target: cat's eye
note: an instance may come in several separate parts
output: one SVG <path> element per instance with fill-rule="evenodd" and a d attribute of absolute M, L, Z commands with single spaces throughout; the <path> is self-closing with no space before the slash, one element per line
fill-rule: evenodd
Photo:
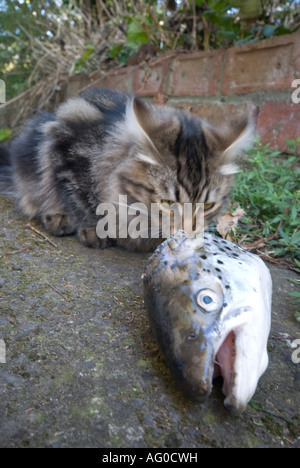
<path fill-rule="evenodd" d="M 215 206 L 215 203 L 204 203 L 204 211 L 207 211 L 211 209 Z"/>

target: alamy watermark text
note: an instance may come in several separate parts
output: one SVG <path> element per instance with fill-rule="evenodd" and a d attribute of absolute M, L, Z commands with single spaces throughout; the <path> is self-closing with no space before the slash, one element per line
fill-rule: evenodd
<path fill-rule="evenodd" d="M 98 237 L 102 239 L 109 238 L 114 239 L 119 238 L 124 239 L 129 237 L 133 239 L 142 238 L 149 238 L 154 239 L 163 238 L 167 238 L 173 233 L 183 229 L 191 238 L 204 231 L 204 203 L 185 203 L 169 202 L 151 203 L 150 210 L 144 203 L 136 203 L 128 204 L 127 199 L 127 195 L 119 195 L 119 200 L 115 203 L 102 203 L 98 205 L 96 213 L 100 218 L 97 224 L 96 230 Z"/>
<path fill-rule="evenodd" d="M 5 343 L 3 339 L 0 339 L 0 364 L 2 363 L 6 363 L 6 347 Z"/>

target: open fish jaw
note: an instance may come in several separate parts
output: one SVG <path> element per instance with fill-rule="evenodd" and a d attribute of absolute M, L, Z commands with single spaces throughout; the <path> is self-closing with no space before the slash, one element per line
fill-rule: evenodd
<path fill-rule="evenodd" d="M 260 258 L 243 250 L 231 243 L 206 233 L 204 244 L 201 248 L 198 241 L 174 235 L 159 246 L 148 262 L 144 276 L 144 290 L 145 304 L 151 326 L 168 365 L 177 383 L 190 397 L 201 401 L 211 393 L 213 378 L 220 374 L 223 378 L 223 392 L 226 396 L 224 404 L 234 414 L 242 412 L 255 392 L 259 378 L 267 368 L 268 360 L 266 347 L 270 328 L 271 306 L 271 279 L 269 271 Z"/>

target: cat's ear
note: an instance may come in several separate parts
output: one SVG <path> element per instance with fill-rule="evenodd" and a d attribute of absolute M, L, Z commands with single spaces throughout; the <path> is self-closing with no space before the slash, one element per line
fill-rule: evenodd
<path fill-rule="evenodd" d="M 136 120 L 138 124 L 148 137 L 150 137 L 150 135 L 157 127 L 157 117 L 149 106 L 138 97 L 134 97 L 132 103 L 132 107 Z"/>
<path fill-rule="evenodd" d="M 255 133 L 255 126 L 253 117 L 250 114 L 242 118 L 231 122 L 229 126 L 225 129 L 212 130 L 210 127 L 209 131 L 210 135 L 213 135 L 212 147 L 218 148 L 219 158 L 220 158 L 219 163 L 220 171 L 222 175 L 230 175 L 240 171 L 236 163 L 244 150 L 251 145 L 253 137 Z"/>
<path fill-rule="evenodd" d="M 156 115 L 150 106 L 149 106 L 139 98 L 134 97 L 132 101 L 128 104 L 126 112 L 126 126 L 128 131 L 137 142 L 141 143 L 142 146 L 147 145 L 151 150 L 151 156 L 148 156 L 148 160 L 153 156 L 153 161 L 157 163 L 156 158 L 157 151 L 153 140 L 152 136 L 158 128 L 158 120 Z"/>
<path fill-rule="evenodd" d="M 254 119 L 250 116 L 248 116 L 237 122 L 233 122 L 232 126 L 233 130 L 229 137 L 228 141 L 226 143 L 226 148 L 223 153 L 222 165 L 219 172 L 223 175 L 229 175 L 237 173 L 239 169 L 236 162 L 246 148 L 250 146 L 252 142 L 255 131 Z"/>
<path fill-rule="evenodd" d="M 255 132 L 255 128 L 253 118 L 248 116 L 236 122 L 233 122 L 231 126 L 232 130 L 230 134 L 227 136 L 226 147 L 224 151 L 224 157 L 229 161 L 237 160 L 236 159 L 250 144 Z"/>

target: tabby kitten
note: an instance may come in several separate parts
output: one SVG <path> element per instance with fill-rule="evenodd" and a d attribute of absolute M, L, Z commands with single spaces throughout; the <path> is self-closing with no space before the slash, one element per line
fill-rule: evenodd
<path fill-rule="evenodd" d="M 55 113 L 40 112 L 27 122 L 22 132 L 12 143 L 10 160 L 13 186 L 18 205 L 22 212 L 31 218 L 38 218 L 49 232 L 58 236 L 76 233 L 80 242 L 88 247 L 103 248 L 113 244 L 122 245 L 134 250 L 152 251 L 163 238 L 133 238 L 100 239 L 95 230 L 100 217 L 95 213 L 100 202 L 114 203 L 118 212 L 119 208 L 119 195 L 126 195 L 128 205 L 141 201 L 150 210 L 151 203 L 158 203 L 165 207 L 171 202 L 191 203 L 204 203 L 205 224 L 210 223 L 225 207 L 233 181 L 233 175 L 237 170 L 235 161 L 241 149 L 247 144 L 251 131 L 251 126 L 247 118 L 235 123 L 224 133 L 197 118 L 170 107 L 150 105 L 138 98 L 114 90 L 95 89 L 84 92 L 60 105 Z M 7 182 L 7 174 L 10 174 L 6 156 L 2 162 L 0 153 L 0 191 Z M 177 230 L 173 225 L 172 231 Z"/>

